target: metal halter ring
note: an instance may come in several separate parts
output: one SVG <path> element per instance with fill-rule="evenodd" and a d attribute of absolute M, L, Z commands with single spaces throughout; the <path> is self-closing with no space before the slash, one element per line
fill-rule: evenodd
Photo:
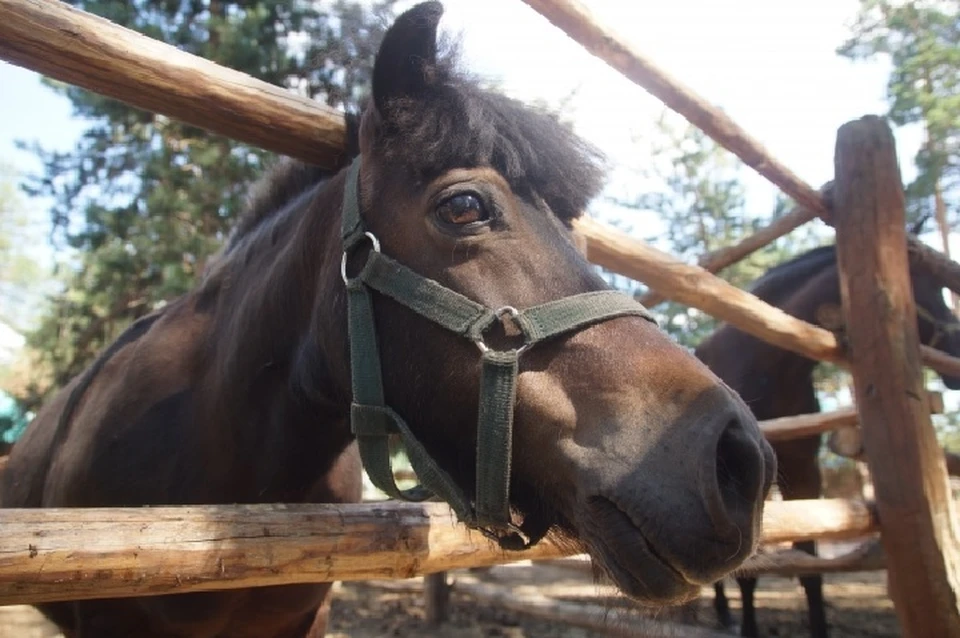
<path fill-rule="evenodd" d="M 350 250 L 356 246 L 355 242 L 351 247 L 345 247 L 342 255 L 340 271 L 343 280 L 345 284 L 349 284 L 350 279 L 348 277 L 346 271 L 348 254 Z M 375 235 L 368 231 L 363 234 L 370 240 L 373 252 L 380 253 L 381 249 L 379 241 Z"/>
<path fill-rule="evenodd" d="M 494 316 L 503 323 L 504 317 L 509 318 L 520 333 L 526 340 L 526 335 L 523 331 L 522 327 L 517 320 L 520 313 L 515 307 L 509 306 L 504 306 L 494 311 Z M 482 332 L 474 342 L 484 355 L 492 349 L 484 342 Z M 529 348 L 532 344 L 526 342 L 515 351 L 518 356 Z"/>

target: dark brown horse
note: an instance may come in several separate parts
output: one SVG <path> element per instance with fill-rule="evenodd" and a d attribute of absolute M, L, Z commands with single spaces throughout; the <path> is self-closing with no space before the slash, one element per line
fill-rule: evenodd
<path fill-rule="evenodd" d="M 813 375 L 816 362 L 769 344 L 725 324 L 696 348 L 696 354 L 721 378 L 740 394 L 759 420 L 818 412 L 820 407 L 815 393 Z M 835 247 L 831 245 L 814 249 L 770 270 L 753 285 L 752 291 L 756 296 L 796 317 L 841 333 L 839 280 Z M 911 281 L 918 310 L 918 325 L 920 341 L 955 356 L 960 355 L 960 323 L 944 302 L 941 283 L 922 267 L 911 263 Z M 778 485 L 784 500 L 820 498 L 821 493 L 819 454 L 822 437 L 818 435 L 773 444 L 779 467 Z M 800 577 L 808 601 L 811 636 L 823 638 L 828 634 L 821 575 Z M 753 597 L 757 578 L 737 578 L 742 594 L 743 611 L 741 636 L 758 636 Z M 722 582 L 715 584 L 717 610 L 721 623 L 730 628 L 736 624 L 730 612 Z M 800 542 L 793 546 L 811 554 L 816 554 L 814 542 Z M 960 389 L 960 379 L 943 377 L 944 383 L 951 389 Z"/>
<path fill-rule="evenodd" d="M 262 182 L 242 222 L 197 289 L 131 326 L 98 360 L 48 404 L 14 448 L 1 490 L 5 507 L 61 507 L 280 502 L 352 502 L 361 499 L 361 470 L 355 440 L 377 433 L 353 434 L 358 399 L 351 383 L 355 331 L 360 325 L 351 312 L 360 264 L 349 264 L 342 280 L 341 257 L 379 259 L 382 277 L 415 280 L 412 290 L 449 301 L 455 290 L 458 307 L 526 308 L 584 295 L 624 308 L 571 241 L 570 226 L 602 184 L 598 155 L 553 118 L 482 88 L 454 71 L 450 56 L 438 56 L 436 37 L 442 6 L 428 1 L 403 14 L 386 34 L 375 63 L 371 102 L 359 123 L 359 163 L 334 175 L 297 163 L 286 163 Z M 682 601 L 737 567 L 756 547 L 764 499 L 775 471 L 775 460 L 746 405 L 694 357 L 676 345 L 633 305 L 620 315 L 589 323 L 522 350 L 515 399 L 505 405 L 513 428 L 509 502 L 515 521 L 535 539 L 548 529 L 583 547 L 624 592 L 655 605 Z M 411 433 L 461 493 L 471 494 L 477 482 L 478 418 L 481 372 L 478 345 L 509 342 L 509 335 L 477 333 L 476 344 L 436 324 L 432 303 L 399 302 L 387 294 L 371 293 L 386 405 L 408 421 Z M 44 604 L 41 609 L 71 637 L 287 637 L 324 634 L 329 583 L 125 599 Z M 535 311 L 502 310 L 487 317 L 518 318 L 526 333 L 566 321 L 547 306 Z M 359 216 L 367 233 L 348 248 L 339 231 L 344 211 Z M 491 355 L 496 360 L 521 349 L 512 345 Z"/>

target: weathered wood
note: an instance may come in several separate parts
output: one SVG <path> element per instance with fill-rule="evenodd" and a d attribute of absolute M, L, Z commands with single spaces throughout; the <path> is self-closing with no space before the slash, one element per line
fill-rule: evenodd
<path fill-rule="evenodd" d="M 763 146 L 721 110 L 669 75 L 642 55 L 609 27 L 601 25 L 583 4 L 577 0 L 523 0 L 592 54 L 659 99 L 670 108 L 683 116 L 799 203 L 823 215 L 828 213 L 820 194 L 767 152 Z"/>
<path fill-rule="evenodd" d="M 790 212 L 735 244 L 701 256 L 696 263 L 706 271 L 716 274 L 792 231 L 807 222 L 818 217 L 817 212 L 804 206 L 795 206 Z M 915 237 L 908 237 L 908 247 L 911 264 L 925 268 L 944 286 L 956 293 L 960 294 L 960 264 Z M 668 298 L 656 290 L 651 290 L 637 299 L 646 307 L 653 307 Z M 832 181 L 820 191 L 832 189 Z M 825 222 L 832 225 L 830 218 L 825 218 Z"/>
<path fill-rule="evenodd" d="M 865 452 L 863 441 L 863 430 L 858 426 L 841 427 L 833 432 L 828 439 L 828 447 L 834 454 L 857 461 L 864 460 Z M 960 455 L 944 449 L 943 453 L 948 476 L 960 476 Z"/>
<path fill-rule="evenodd" d="M 0 58 L 13 63 L 149 111 L 153 111 L 261 148 L 334 168 L 343 161 L 345 130 L 343 115 L 331 108 L 233 70 L 218 65 L 74 8 L 67 3 L 44 0 L 0 0 Z"/>
<path fill-rule="evenodd" d="M 445 504 L 380 502 L 349 505 L 271 505 L 66 509 L 0 509 L 0 605 L 62 600 L 151 595 L 284 584 L 380 578 L 404 578 L 453 569 L 564 556 L 584 551 L 574 544 L 544 541 L 526 552 L 505 552 L 481 535 L 455 523 L 454 515 Z M 877 529 L 870 507 L 860 501 L 824 500 L 767 503 L 763 527 L 765 542 L 829 538 L 856 538 Z"/>
<path fill-rule="evenodd" d="M 742 260 L 754 252 L 764 247 L 789 233 L 800 226 L 817 217 L 817 213 L 812 209 L 802 206 L 796 206 L 788 213 L 777 219 L 734 245 L 701 256 L 698 260 L 698 265 L 705 270 L 715 274 Z M 656 290 L 651 290 L 639 298 L 640 303 L 651 308 L 663 301 L 667 298 Z"/>
<path fill-rule="evenodd" d="M 842 297 L 848 334 L 856 400 L 862 417 L 866 454 L 873 481 L 889 575 L 889 588 L 905 637 L 960 636 L 960 615 L 957 598 L 960 576 L 956 521 L 944 463 L 924 400 L 914 302 L 909 279 L 903 191 L 892 134 L 886 123 L 878 117 L 866 117 L 840 127 L 836 148 L 834 198 Z"/>
<path fill-rule="evenodd" d="M 795 318 L 714 276 L 698 266 L 684 263 L 671 256 L 594 219 L 586 217 L 575 221 L 575 229 L 587 239 L 589 260 L 614 272 L 642 281 L 655 289 L 664 291 L 670 299 L 699 309 L 767 342 L 816 360 L 824 360 L 846 365 L 834 334 Z M 923 364 L 943 374 L 960 376 L 960 358 L 952 357 L 927 346 L 920 347 Z"/>
<path fill-rule="evenodd" d="M 768 441 L 774 442 L 799 438 L 831 431 L 843 432 L 844 439 L 836 444 L 847 450 L 855 443 L 845 431 L 858 428 L 859 418 L 856 407 L 845 407 L 834 411 L 814 413 L 764 420 L 759 423 L 761 429 Z M 924 395 L 931 413 L 943 413 L 944 407 L 942 392 L 926 391 Z"/>
<path fill-rule="evenodd" d="M 585 217 L 576 221 L 575 227 L 588 240 L 588 257 L 592 262 L 616 272 L 648 284 L 655 289 L 663 291 L 673 300 L 695 307 L 738 328 L 785 349 L 819 360 L 842 362 L 842 357 L 835 335 L 828 331 L 800 320 L 707 272 L 701 267 L 684 263 L 665 253 L 591 218 Z"/>
<path fill-rule="evenodd" d="M 814 540 L 849 540 L 862 537 L 878 530 L 878 523 L 873 504 L 859 500 L 837 499 L 816 499 L 811 500 L 769 501 L 765 504 L 763 521 L 762 542 L 768 544 Z"/>
<path fill-rule="evenodd" d="M 761 430 L 768 441 L 775 442 L 805 437 L 845 427 L 856 425 L 859 421 L 857 410 L 853 406 L 826 413 L 814 413 L 766 420 L 760 422 Z"/>

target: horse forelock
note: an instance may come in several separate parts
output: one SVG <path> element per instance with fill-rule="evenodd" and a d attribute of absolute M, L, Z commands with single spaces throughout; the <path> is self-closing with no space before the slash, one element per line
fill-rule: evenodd
<path fill-rule="evenodd" d="M 451 48 L 425 72 L 429 77 L 429 89 L 425 95 L 391 101 L 388 114 L 376 124 L 375 149 L 389 165 L 400 167 L 417 183 L 423 184 L 454 168 L 493 167 L 519 195 L 537 194 L 562 221 L 567 222 L 581 215 L 589 202 L 602 188 L 604 158 L 600 152 L 552 114 L 484 87 L 481 81 L 457 70 L 457 51 Z"/>

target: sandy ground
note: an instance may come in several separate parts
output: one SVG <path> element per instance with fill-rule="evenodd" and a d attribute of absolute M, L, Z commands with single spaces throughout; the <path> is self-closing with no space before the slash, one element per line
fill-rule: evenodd
<path fill-rule="evenodd" d="M 433 636 L 440 638 L 590 638 L 618 634 L 609 628 L 646 626 L 651 612 L 638 609 L 607 587 L 594 583 L 589 573 L 568 566 L 522 563 L 479 572 L 459 571 L 450 575 L 454 582 L 449 609 L 449 619 L 439 627 L 428 627 L 424 619 L 424 606 L 420 580 L 338 584 L 328 634 L 330 638 L 367 638 Z M 891 638 L 900 636 L 891 601 L 886 597 L 885 572 L 826 575 L 825 587 L 832 638 L 876 637 Z M 762 580 L 757 591 L 758 619 L 763 635 L 770 637 L 797 638 L 808 636 L 805 598 L 796 580 L 771 577 Z M 587 612 L 579 615 L 589 624 L 607 626 L 608 630 L 579 627 L 563 622 L 536 619 L 528 614 L 504 609 L 502 605 L 471 595 L 471 587 L 504 594 L 515 601 L 529 596 L 541 601 L 564 601 L 579 611 L 587 604 Z M 30 607 L 0 607 L 0 638 L 52 638 L 59 635 Z M 712 605 L 712 588 L 705 588 L 701 600 L 682 619 L 663 612 L 656 617 L 716 629 Z M 733 608 L 739 611 L 739 590 L 731 580 L 726 588 Z"/>

